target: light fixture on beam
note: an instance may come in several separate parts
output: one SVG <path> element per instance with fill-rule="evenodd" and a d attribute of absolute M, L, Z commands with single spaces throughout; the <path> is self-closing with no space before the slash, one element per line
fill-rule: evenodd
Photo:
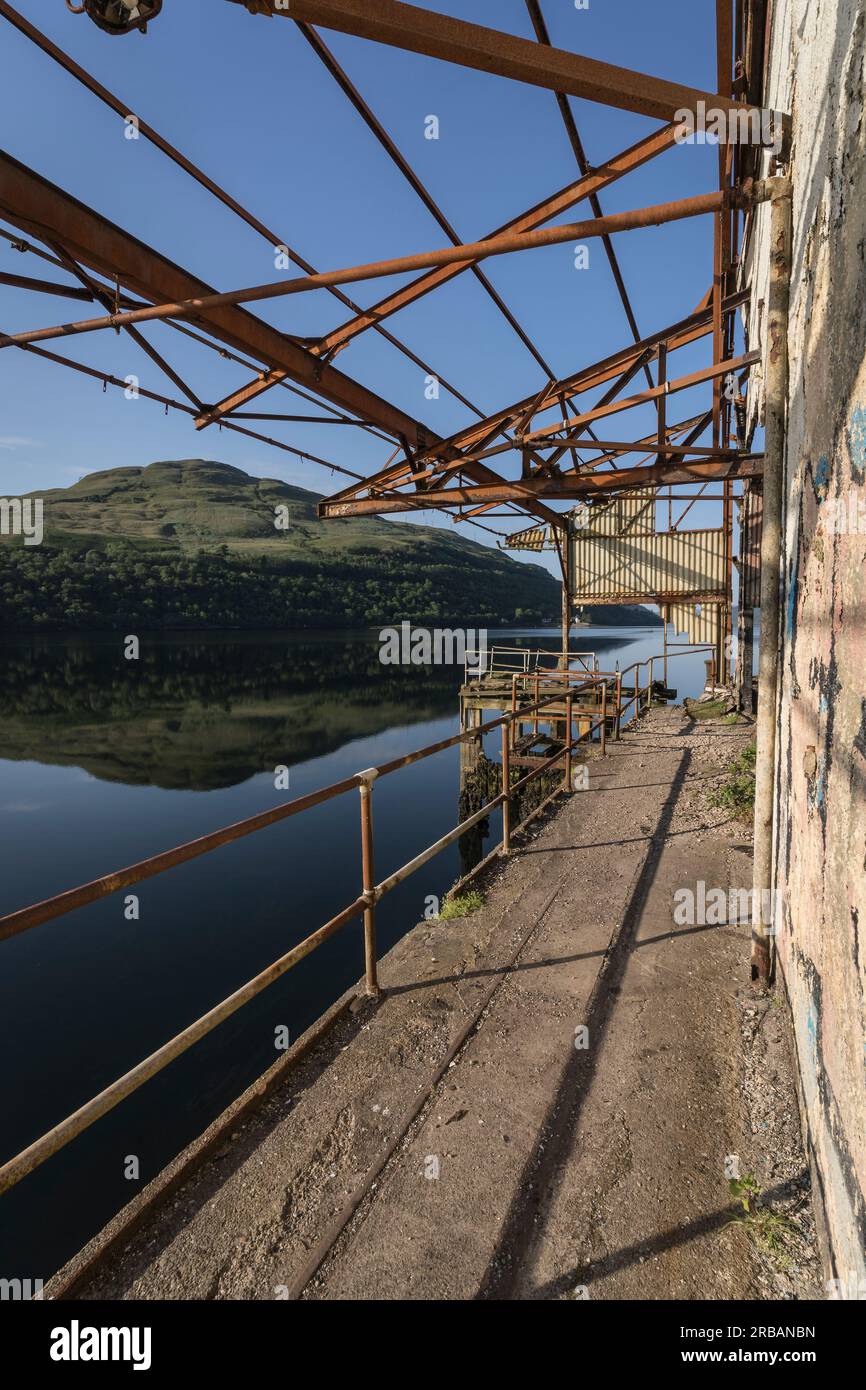
<path fill-rule="evenodd" d="M 163 0 L 81 0 L 81 3 L 73 3 L 73 0 L 66 0 L 67 8 L 75 14 L 85 13 L 102 30 L 111 34 L 123 34 L 135 31 L 145 32 L 148 22 L 156 17 L 162 9 Z"/>

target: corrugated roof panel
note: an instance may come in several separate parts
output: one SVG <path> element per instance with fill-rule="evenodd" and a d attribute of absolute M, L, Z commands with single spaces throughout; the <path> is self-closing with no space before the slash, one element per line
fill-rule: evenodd
<path fill-rule="evenodd" d="M 726 571 L 724 530 L 714 529 L 650 534 L 600 535 L 587 531 L 576 531 L 571 538 L 573 599 L 578 602 L 624 599 L 648 601 L 667 595 L 726 594 Z"/>

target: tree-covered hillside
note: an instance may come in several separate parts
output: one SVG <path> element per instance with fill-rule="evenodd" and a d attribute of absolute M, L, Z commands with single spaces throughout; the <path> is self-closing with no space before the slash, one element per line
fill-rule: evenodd
<path fill-rule="evenodd" d="M 0 629 L 9 632 L 98 628 L 344 628 L 400 622 L 458 622 L 464 626 L 557 621 L 560 589 L 548 572 L 438 528 L 399 524 L 375 518 L 324 522 L 315 515 L 319 496 L 274 480 L 260 480 L 224 464 L 188 460 L 91 474 L 69 489 L 44 492 L 44 544 L 28 547 L 17 537 L 0 546 Z"/>

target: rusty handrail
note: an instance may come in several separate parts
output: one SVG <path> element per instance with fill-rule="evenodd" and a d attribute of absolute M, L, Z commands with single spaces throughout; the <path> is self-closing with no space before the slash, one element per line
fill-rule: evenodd
<path fill-rule="evenodd" d="M 372 787 L 375 781 L 415 762 L 501 726 L 507 745 L 507 727 L 517 716 L 511 713 L 389 762 L 155 856 L 0 919 L 0 941 L 72 911 L 87 904 L 322 803 L 357 787 L 361 794 L 362 892 L 352 903 L 237 990 L 0 1167 L 0 1193 L 4 1193 L 122 1101 L 356 917 L 364 916 L 366 985 L 370 994 L 378 994 L 375 924 L 375 903 L 500 805 L 509 810 L 512 796 L 565 755 L 567 768 L 574 745 L 593 733 L 593 727 L 573 741 L 570 722 L 564 748 L 511 787 L 504 780 L 511 775 L 505 758 L 502 793 L 390 876 L 375 885 L 373 871 Z M 510 850 L 510 814 L 504 813 L 504 837 L 497 850 Z M 562 697 L 554 695 L 540 702 L 539 709 L 555 704 Z M 598 684 L 590 678 L 584 684 Z"/>
<path fill-rule="evenodd" d="M 482 650 L 474 648 L 467 650 L 465 666 L 466 680 L 479 679 L 486 675 L 528 674 L 534 670 L 541 672 L 558 669 L 558 666 L 544 667 L 539 665 L 540 659 L 547 657 L 557 664 L 561 658 L 561 652 L 551 649 L 536 649 L 493 646 L 483 652 L 489 656 L 489 665 L 483 672 L 479 669 L 477 661 L 471 659 L 482 655 Z M 584 669 L 575 673 L 585 678 L 598 675 L 596 654 L 591 651 L 569 652 L 569 660 L 583 662 Z M 510 661 L 496 660 L 507 656 Z M 585 665 L 588 659 L 592 667 Z"/>
<path fill-rule="evenodd" d="M 105 897 L 122 888 L 133 885 L 334 798 L 361 785 L 366 774 L 356 774 L 351 777 L 196 839 L 28 907 L 0 917 L 0 942 Z M 512 717 L 507 715 L 393 760 L 371 771 L 380 778 L 469 739 L 497 728 Z M 544 702 L 553 703 L 555 696 Z"/>

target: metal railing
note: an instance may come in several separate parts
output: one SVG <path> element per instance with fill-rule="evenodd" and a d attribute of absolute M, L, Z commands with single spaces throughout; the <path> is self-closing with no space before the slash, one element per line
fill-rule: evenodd
<path fill-rule="evenodd" d="M 379 994 L 376 941 L 376 904 L 386 895 L 501 805 L 503 814 L 503 839 L 484 862 L 498 853 L 511 853 L 512 798 L 532 781 L 561 762 L 564 766 L 563 790 L 571 790 L 572 751 L 599 726 L 606 738 L 606 683 L 582 676 L 582 684 L 569 683 L 568 694 L 559 693 L 484 724 L 184 844 L 0 918 L 0 941 L 13 937 L 217 849 L 357 789 L 360 795 L 360 826 L 362 869 L 361 893 L 353 902 L 265 969 L 0 1167 L 0 1193 L 8 1190 L 283 975 L 354 919 L 363 915 L 366 987 L 371 995 Z M 502 732 L 502 793 L 395 872 L 376 884 L 374 870 L 373 786 L 377 780 L 466 741 L 475 740 L 500 726 Z M 547 716 L 566 724 L 562 748 L 511 785 L 512 722 L 557 705 Z M 599 719 L 573 738 L 574 696 L 601 684 L 601 711 Z"/>
<path fill-rule="evenodd" d="M 485 649 L 467 649 L 465 668 L 467 682 L 488 675 L 499 673 L 506 675 L 515 672 L 527 673 L 531 671 L 557 668 L 561 661 L 561 651 L 541 649 L 535 650 L 496 646 Z M 584 676 L 597 674 L 598 668 L 598 658 L 594 652 L 569 652 L 569 663 L 578 663 L 578 668 Z M 485 656 L 489 658 L 486 665 L 481 664 Z M 545 660 L 550 663 L 546 668 L 543 664 Z"/>
<path fill-rule="evenodd" d="M 635 671 L 634 694 L 625 702 L 620 711 L 620 720 L 625 710 L 635 705 L 635 718 L 652 704 L 652 691 L 654 683 L 654 672 L 658 663 L 663 663 L 665 685 L 667 681 L 667 669 L 670 661 L 682 656 L 695 655 L 703 651 L 710 651 L 712 672 L 710 679 L 715 684 L 716 653 L 713 644 L 690 644 L 673 650 L 669 647 L 665 652 L 656 654 L 645 661 L 635 663 L 622 672 L 623 679 Z M 645 666 L 648 670 L 648 677 L 645 687 L 641 681 L 641 673 Z"/>
<path fill-rule="evenodd" d="M 606 672 L 595 669 L 592 682 L 588 682 L 581 671 L 543 670 L 512 673 L 512 713 L 518 722 L 525 722 L 531 711 L 520 703 L 521 691 L 525 700 L 538 702 L 543 687 L 557 686 L 561 691 L 569 688 L 573 682 L 584 682 L 597 691 L 604 688 L 606 711 L 615 739 L 619 739 L 624 725 L 629 722 L 624 716 L 633 709 L 631 719 L 637 719 L 652 705 L 656 671 L 663 666 L 665 687 L 669 662 L 679 657 L 709 652 L 712 659 L 707 663 L 710 685 L 715 683 L 716 661 L 715 648 L 710 644 L 688 644 L 673 650 L 657 653 L 620 671 Z M 536 715 L 533 719 L 534 732 L 538 731 L 538 719 Z M 586 718 L 587 712 L 585 708 L 581 717 Z"/>

